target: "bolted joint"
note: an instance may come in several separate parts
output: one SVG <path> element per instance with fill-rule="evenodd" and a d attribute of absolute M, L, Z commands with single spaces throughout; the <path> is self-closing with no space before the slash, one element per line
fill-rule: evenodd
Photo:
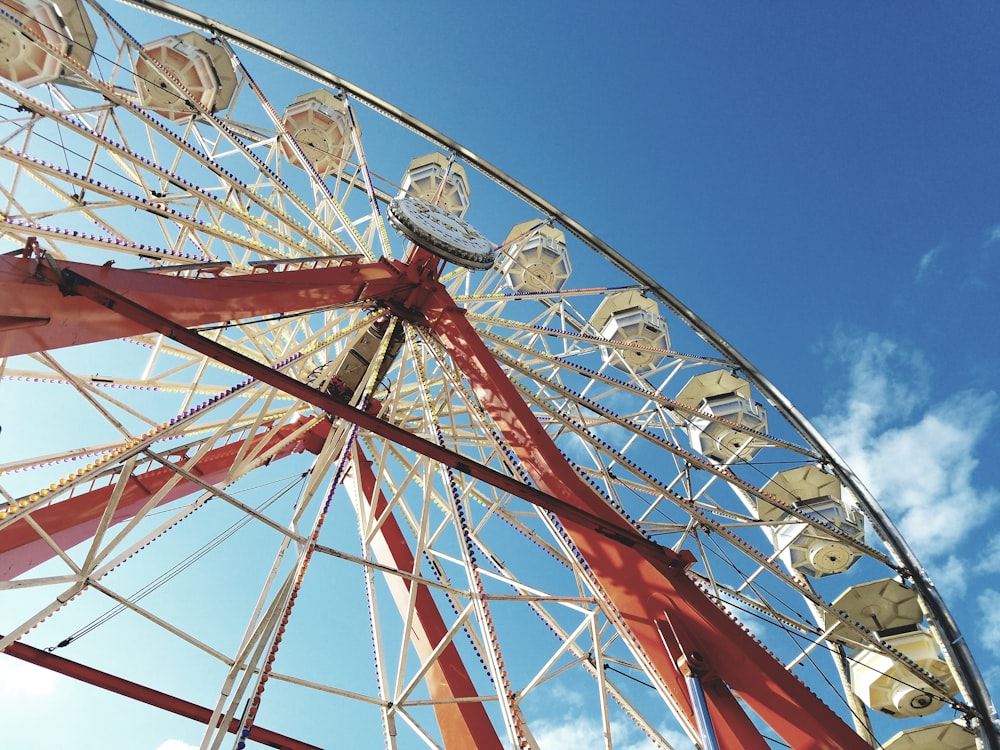
<path fill-rule="evenodd" d="M 698 651 L 693 651 L 686 654 L 682 654 L 676 661 L 678 668 L 685 677 L 700 677 L 705 675 L 709 672 L 709 667 L 703 656 Z"/>

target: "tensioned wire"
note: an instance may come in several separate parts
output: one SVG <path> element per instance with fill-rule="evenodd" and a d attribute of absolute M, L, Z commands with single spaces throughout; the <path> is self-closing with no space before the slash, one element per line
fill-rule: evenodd
<path fill-rule="evenodd" d="M 166 584 L 227 541 L 253 520 L 253 516 L 245 515 L 208 542 L 188 555 L 156 578 L 126 598 L 132 602 L 138 602 Z M 128 609 L 125 604 L 117 604 L 55 645 L 47 648 L 48 652 L 65 647 L 100 627 Z M 256 506 L 255 510 L 261 512 L 269 508 L 306 480 L 307 473 L 303 473 L 291 479 L 288 484 Z M 287 480 L 277 479 L 242 491 L 248 493 Z M 170 512 L 164 509 L 150 514 L 150 516 Z"/>

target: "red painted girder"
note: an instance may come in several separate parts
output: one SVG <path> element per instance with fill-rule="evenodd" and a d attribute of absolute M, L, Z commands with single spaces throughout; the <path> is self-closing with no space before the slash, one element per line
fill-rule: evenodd
<path fill-rule="evenodd" d="M 609 508 L 597 494 L 573 472 L 441 285 L 428 278 L 418 279 L 396 297 L 383 300 L 392 310 L 423 318 L 441 337 L 517 450 L 542 492 L 352 407 L 343 404 L 298 381 L 201 336 L 78 273 L 59 276 L 50 270 L 51 278 L 72 287 L 74 291 L 138 323 L 315 406 L 453 468 L 557 513 L 583 553 L 596 561 L 601 583 L 624 618 L 641 631 L 635 634 L 678 703 L 692 716 L 684 678 L 658 641 L 656 621 L 668 616 L 681 632 L 693 633 L 683 647 L 703 654 L 725 682 L 744 699 L 796 750 L 869 750 L 869 746 L 719 608 L 682 572 L 687 561 L 642 536 Z M 740 709 L 719 680 L 705 686 L 724 750 L 767 748 L 746 715 Z M 412 268 L 399 270 L 412 278 Z"/>
<path fill-rule="evenodd" d="M 623 546 L 574 519 L 560 519 L 604 591 L 633 634 L 693 726 L 694 718 L 687 686 L 675 660 L 683 653 L 698 652 L 705 657 L 715 677 L 706 681 L 706 695 L 722 749 L 729 750 L 769 747 L 730 693 L 738 695 L 795 750 L 870 750 L 870 746 L 710 599 L 685 573 L 686 560 L 664 547 L 658 555 L 649 554 L 646 548 Z M 571 467 L 465 317 L 441 286 L 424 308 L 433 332 L 450 354 L 524 466 L 541 489 L 611 523 L 619 516 Z M 666 620 L 679 636 L 681 645 L 667 653 L 656 621 Z"/>
<path fill-rule="evenodd" d="M 212 710 L 174 696 L 55 655 L 19 642 L 13 642 L 4 650 L 7 655 L 147 704 L 207 725 L 213 714 Z M 253 726 L 250 730 L 249 739 L 279 750 L 322 750 L 318 747 L 258 726 Z M 239 721 L 233 718 L 228 729 L 229 733 L 236 733 L 240 727 Z M 108 716 L 108 722 L 114 721 L 114 717 Z"/>
<path fill-rule="evenodd" d="M 350 259 L 332 267 L 228 276 L 187 278 L 150 270 L 133 270 L 61 261 L 58 268 L 77 271 L 188 327 L 275 314 L 310 310 L 395 294 L 403 279 L 397 269 L 387 263 L 358 263 Z M 149 329 L 80 297 L 64 296 L 52 278 L 38 275 L 39 264 L 47 261 L 15 254 L 0 255 L 0 356 L 8 356 L 147 333 Z"/>
<path fill-rule="evenodd" d="M 444 747 L 449 749 L 480 748 L 502 748 L 502 744 L 482 702 L 436 703 L 434 708 Z M 476 689 L 455 644 L 451 642 L 441 652 L 426 672 L 425 683 L 432 700 L 439 701 L 477 697 Z M 447 634 L 448 629 L 427 586 L 418 586 L 414 595 L 414 613 L 410 629 L 410 641 L 422 662 L 426 663 Z M 381 519 L 389 505 L 376 480 L 371 463 L 356 445 L 352 452 L 352 461 L 347 488 L 364 515 Z M 414 556 L 395 517 L 390 514 L 385 517 L 370 545 L 378 563 L 407 572 L 414 571 Z M 385 579 L 401 616 L 405 618 L 413 581 L 389 574 Z"/>
<path fill-rule="evenodd" d="M 551 511 L 559 513 L 562 518 L 574 519 L 621 544 L 645 548 L 649 554 L 659 554 L 661 547 L 643 536 L 621 518 L 596 516 L 578 505 L 555 497 L 502 473 L 345 403 L 266 365 L 262 364 L 186 328 L 75 271 L 61 278 L 55 271 L 47 271 L 54 282 L 58 280 L 72 287 L 73 292 L 138 323 L 147 330 L 158 332 L 180 344 L 278 389 L 333 416 L 350 422 L 453 469 Z M 433 293 L 433 283 L 418 281 L 405 289 L 407 298 Z M 402 304 L 392 300 L 384 300 L 396 309 L 406 311 Z"/>
<path fill-rule="evenodd" d="M 114 489 L 113 484 L 78 494 L 33 511 L 30 517 L 64 549 L 92 538 L 98 527 Z M 0 530 L 0 580 L 10 580 L 57 555 L 50 546 L 25 520 L 19 519 Z M 249 443 L 250 454 L 265 451 L 281 442 L 297 429 L 297 425 L 285 425 L 256 435 L 244 441 L 237 441 L 208 451 L 189 471 L 206 483 L 216 484 L 224 481 L 240 451 Z M 113 516 L 113 525 L 131 519 L 156 492 L 178 473 L 162 466 L 130 477 Z M 167 503 L 197 491 L 200 486 L 182 477 L 158 504 Z M 290 442 L 275 453 L 275 460 L 308 448 L 308 434 Z"/>

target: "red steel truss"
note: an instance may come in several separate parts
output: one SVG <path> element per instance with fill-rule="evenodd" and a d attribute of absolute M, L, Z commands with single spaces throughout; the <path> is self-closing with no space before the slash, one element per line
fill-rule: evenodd
<path fill-rule="evenodd" d="M 19 659 L 167 711 L 206 724 L 211 720 L 212 710 L 177 697 L 64 658 L 19 642 L 14 642 L 7 647 L 5 653 Z M 249 739 L 280 750 L 322 750 L 316 746 L 291 738 L 259 726 L 252 726 L 249 731 Z M 228 728 L 228 732 L 235 733 L 240 730 L 239 721 L 234 718 Z"/>
<path fill-rule="evenodd" d="M 251 304 L 239 296 L 252 290 L 236 283 L 224 294 L 214 293 L 229 277 L 186 280 L 184 295 L 206 317 L 217 299 L 228 300 L 215 312 L 225 321 L 243 312 L 255 317 L 290 309 L 310 309 L 370 300 L 431 331 L 445 347 L 535 483 L 537 490 L 336 400 L 273 369 L 249 359 L 188 329 L 190 318 L 172 319 L 180 311 L 152 293 L 168 276 L 75 265 L 58 267 L 27 257 L 0 282 L 20 275 L 20 282 L 50 296 L 68 292 L 103 310 L 82 323 L 47 324 L 40 312 L 24 304 L 5 317 L 14 337 L 29 335 L 30 350 L 154 331 L 280 389 L 329 413 L 525 499 L 555 513 L 604 597 L 630 632 L 639 658 L 645 661 L 692 728 L 696 722 L 684 671 L 695 662 L 720 746 L 725 750 L 769 747 L 737 700 L 737 696 L 795 750 L 864 750 L 870 747 L 695 584 L 685 571 L 694 560 L 650 542 L 579 476 L 549 437 L 436 276 L 438 261 L 420 250 L 406 262 L 351 263 L 338 267 L 237 277 L 236 281 L 265 278 Z M 440 689 L 454 696 L 466 689 L 460 678 Z M 290 305 L 285 299 L 284 280 L 287 275 L 298 301 Z M 406 571 L 406 551 L 388 563 Z M 85 308 L 80 300 L 68 297 L 73 310 Z M 366 489 L 368 503 L 380 501 Z M 9 322 L 21 315 L 20 328 Z"/>
<path fill-rule="evenodd" d="M 67 549 L 94 536 L 117 485 L 113 481 L 106 485 L 76 494 L 34 512 L 31 518 L 63 549 Z M 240 452 L 265 455 L 272 460 L 305 450 L 306 435 L 291 440 L 298 428 L 294 425 L 285 425 L 276 429 L 269 429 L 246 440 L 237 441 L 209 450 L 193 466 L 179 461 L 190 475 L 194 473 L 203 484 L 217 484 L 223 482 Z M 182 476 L 168 466 L 162 466 L 123 478 L 126 483 L 113 514 L 111 524 L 120 523 L 131 519 L 141 510 L 148 500 L 163 489 L 172 479 L 175 483 L 163 494 L 157 505 L 166 504 L 196 491 L 202 486 Z M 53 557 L 58 553 L 36 530 L 22 518 L 0 530 L 0 580 L 8 581 Z"/>
<path fill-rule="evenodd" d="M 503 746 L 481 702 L 449 702 L 455 699 L 476 698 L 476 689 L 455 644 L 450 641 L 428 668 L 425 681 L 431 699 L 438 702 L 434 707 L 444 746 L 448 748 L 462 748 L 499 749 Z M 370 544 L 377 562 L 404 572 L 414 572 L 414 556 L 394 516 L 385 513 L 388 503 L 377 483 L 371 463 L 356 445 L 352 448 L 352 468 L 345 484 L 360 511 L 370 517 L 384 519 Z M 423 662 L 427 664 L 446 637 L 448 629 L 427 586 L 417 586 L 414 594 L 414 614 L 410 630 L 410 641 Z M 385 580 L 400 613 L 405 619 L 411 589 L 416 583 L 402 577 L 389 575 Z"/>

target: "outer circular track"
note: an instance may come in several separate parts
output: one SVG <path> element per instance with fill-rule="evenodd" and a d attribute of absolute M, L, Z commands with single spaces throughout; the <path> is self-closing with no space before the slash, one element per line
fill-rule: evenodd
<path fill-rule="evenodd" d="M 958 669 L 962 689 L 980 716 L 994 725 L 994 731 L 985 730 L 980 737 L 986 748 L 1000 750 L 1000 732 L 995 730 L 999 724 L 984 681 L 962 634 L 942 598 L 900 532 L 856 475 L 806 418 L 751 362 L 677 297 L 581 224 L 504 172 L 459 143 L 388 102 L 324 69 L 233 27 L 169 2 L 158 0 L 121 0 L 127 4 L 200 28 L 326 85 L 340 89 L 372 109 L 396 121 L 442 148 L 452 152 L 485 175 L 559 223 L 641 285 L 688 323 L 701 338 L 738 365 L 742 376 L 754 384 L 769 402 L 809 443 L 825 460 L 830 469 L 857 497 L 877 532 L 886 542 L 898 562 L 900 572 L 911 580 L 928 607 L 928 618 L 941 632 L 945 647 Z M 379 195 L 387 204 L 391 196 Z"/>

